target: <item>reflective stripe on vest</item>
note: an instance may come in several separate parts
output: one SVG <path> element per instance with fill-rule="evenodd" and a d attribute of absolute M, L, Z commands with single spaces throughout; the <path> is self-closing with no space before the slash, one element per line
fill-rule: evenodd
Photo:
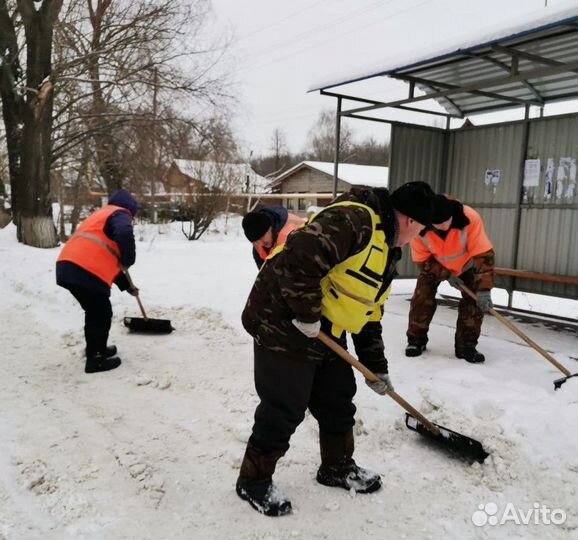
<path fill-rule="evenodd" d="M 267 251 L 264 247 L 259 245 L 256 250 L 262 260 L 265 260 L 272 255 L 276 247 L 284 245 L 289 234 L 295 230 L 303 226 L 307 220 L 298 216 L 291 214 L 289 214 L 286 222 L 279 232 L 273 246 Z"/>
<path fill-rule="evenodd" d="M 459 275 L 463 272 L 466 265 L 474 256 L 492 249 L 492 244 L 485 232 L 480 215 L 471 207 L 463 205 L 464 213 L 471 223 L 462 229 L 451 228 L 443 239 L 435 231 L 428 231 L 424 236 L 413 241 L 423 246 L 439 263 L 454 274 Z M 419 259 L 413 258 L 419 262 L 427 260 L 427 255 L 420 253 L 420 257 L 426 257 Z"/>
<path fill-rule="evenodd" d="M 120 250 L 117 244 L 105 234 L 104 229 L 108 218 L 117 211 L 122 211 L 131 215 L 129 210 L 119 206 L 109 205 L 93 213 L 81 223 L 77 230 L 65 244 L 59 256 L 57 261 L 67 261 L 73 263 L 99 278 L 110 287 L 120 272 Z"/>
<path fill-rule="evenodd" d="M 102 240 L 97 236 L 89 233 L 77 232 L 72 237 L 80 237 L 88 239 L 100 245 L 112 254 L 116 259 L 120 260 L 120 252 L 113 247 L 108 245 L 107 243 Z"/>
<path fill-rule="evenodd" d="M 464 256 L 468 254 L 467 247 L 468 236 L 466 228 L 460 230 L 460 243 L 461 251 L 458 253 L 452 255 L 436 257 L 437 261 L 443 264 Z M 422 238 L 424 244 L 429 251 L 433 252 L 432 246 L 427 234 Z"/>

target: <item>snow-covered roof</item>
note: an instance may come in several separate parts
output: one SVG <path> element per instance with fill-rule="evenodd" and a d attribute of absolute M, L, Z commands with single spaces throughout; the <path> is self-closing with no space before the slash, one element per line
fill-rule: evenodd
<path fill-rule="evenodd" d="M 339 73 L 325 74 L 311 84 L 309 91 L 326 89 L 351 83 L 378 76 L 383 76 L 396 71 L 419 67 L 428 64 L 466 53 L 474 49 L 491 46 L 496 43 L 522 37 L 526 34 L 548 29 L 552 27 L 575 23 L 578 21 L 578 6 L 576 0 L 572 0 L 556 6 L 552 6 L 521 16 L 509 27 L 497 29 L 490 27 L 481 27 L 477 34 L 469 33 L 431 47 L 426 50 L 422 49 L 408 52 L 405 56 L 398 55 L 394 58 L 387 56 L 371 60 L 363 66 L 363 59 L 359 59 L 349 67 L 339 63 Z M 387 46 L 382 49 L 387 51 Z"/>
<path fill-rule="evenodd" d="M 359 165 L 344 163 L 340 163 L 338 167 L 338 179 L 352 185 L 364 185 L 372 187 L 387 187 L 389 170 L 388 167 L 382 166 Z M 301 168 L 308 167 L 317 170 L 331 176 L 334 174 L 334 162 L 303 161 L 278 176 L 275 180 L 275 185 Z"/>
<path fill-rule="evenodd" d="M 270 191 L 270 180 L 256 173 L 248 163 L 235 163 L 208 161 L 175 159 L 173 162 L 180 172 L 193 179 L 198 180 L 211 187 L 217 187 L 228 190 L 238 192 L 264 193 Z M 247 179 L 250 185 L 247 188 Z"/>

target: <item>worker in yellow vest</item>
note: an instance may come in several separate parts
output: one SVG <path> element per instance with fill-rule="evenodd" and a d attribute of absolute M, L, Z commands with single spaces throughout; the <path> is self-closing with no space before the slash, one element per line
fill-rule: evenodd
<path fill-rule="evenodd" d="M 351 334 L 359 360 L 378 375 L 381 381 L 367 383 L 376 393 L 383 394 L 393 389 L 389 376 L 382 335 L 381 318 L 403 245 L 407 244 L 431 223 L 433 191 L 427 183 L 410 181 L 390 194 L 386 188 L 353 188 L 311 218 L 307 225 L 292 232 L 284 245 L 271 252 L 257 277 L 242 315 L 243 328 L 254 338 L 254 357 L 255 383 L 260 402 L 256 410 L 252 433 L 247 445 L 236 486 L 237 494 L 258 511 L 270 516 L 278 516 L 291 512 L 291 502 L 274 485 L 272 479 L 276 464 L 289 448 L 289 440 L 308 408 L 319 424 L 321 460 L 316 479 L 319 483 L 361 493 L 370 493 L 382 487 L 380 475 L 357 466 L 353 458 L 353 440 L 355 380 L 352 368 L 316 338 L 321 329 L 345 347 L 347 331 Z"/>

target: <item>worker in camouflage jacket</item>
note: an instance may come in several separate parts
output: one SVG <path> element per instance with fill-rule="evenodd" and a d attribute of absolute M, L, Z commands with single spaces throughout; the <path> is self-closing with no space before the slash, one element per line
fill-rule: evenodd
<path fill-rule="evenodd" d="M 458 316 L 455 335 L 455 356 L 471 363 L 485 362 L 485 356 L 476 349 L 484 314 L 492 307 L 491 290 L 494 285 L 494 252 L 492 244 L 485 231 L 482 218 L 474 209 L 450 197 L 436 195 L 434 203 L 433 228 L 411 242 L 412 257 L 420 270 L 410 308 L 407 336 L 408 340 L 406 355 L 412 357 L 419 356 L 426 348 L 429 326 L 436 310 L 436 293 L 440 283 L 445 280 L 461 291 L 456 277 L 462 280 L 465 285 L 477 294 L 477 300 L 470 298 L 464 291 L 458 307 Z"/>
<path fill-rule="evenodd" d="M 346 346 L 346 332 L 351 333 L 356 352 L 361 362 L 378 375 L 380 381 L 367 383 L 373 390 L 382 395 L 393 389 L 388 373 L 380 321 L 402 246 L 416 237 L 425 226 L 431 224 L 433 195 L 430 185 L 420 182 L 411 182 L 400 187 L 390 195 L 386 189 L 356 188 L 340 197 L 309 220 L 308 224 L 289 235 L 287 242 L 269 257 L 257 277 L 242 315 L 243 326 L 254 339 L 254 378 L 260 402 L 255 412 L 254 425 L 241 466 L 236 488 L 238 495 L 258 511 L 271 516 L 283 515 L 291 511 L 291 502 L 273 485 L 272 478 L 277 462 L 288 450 L 290 438 L 308 410 L 319 421 L 321 464 L 317 473 L 317 481 L 322 484 L 368 494 L 382 487 L 380 475 L 357 466 L 352 457 L 354 448 L 353 433 L 356 385 L 352 367 L 316 339 L 321 329 L 342 346 Z"/>

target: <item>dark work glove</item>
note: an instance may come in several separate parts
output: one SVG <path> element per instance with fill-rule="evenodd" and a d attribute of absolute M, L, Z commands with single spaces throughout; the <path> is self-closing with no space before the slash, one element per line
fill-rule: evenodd
<path fill-rule="evenodd" d="M 456 289 L 460 291 L 461 291 L 460 285 L 460 281 L 457 275 L 451 274 L 448 278 L 447 280 L 450 285 Z"/>
<path fill-rule="evenodd" d="M 139 289 L 136 287 L 129 287 L 127 290 L 127 292 L 133 296 L 137 297 L 139 293 Z"/>
<path fill-rule="evenodd" d="M 493 304 L 491 298 L 491 291 L 479 291 L 477 294 L 477 304 L 480 310 L 485 313 L 488 313 L 491 308 L 493 308 Z"/>

